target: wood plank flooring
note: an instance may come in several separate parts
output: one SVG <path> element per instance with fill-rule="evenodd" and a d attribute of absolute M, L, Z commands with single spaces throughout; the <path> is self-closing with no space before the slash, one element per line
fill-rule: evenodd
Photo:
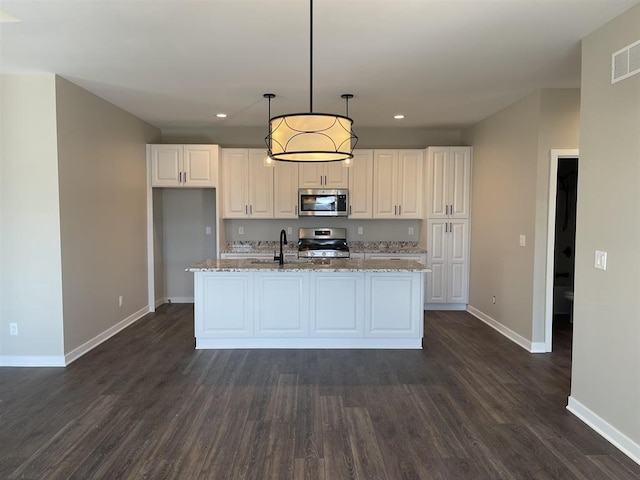
<path fill-rule="evenodd" d="M 640 468 L 565 409 L 570 388 L 570 337 L 559 330 L 553 354 L 530 355 L 465 312 L 425 312 L 425 350 L 194 350 L 192 305 L 165 305 L 64 369 L 0 368 L 0 478 L 5 479 L 381 479 L 640 479 Z"/>

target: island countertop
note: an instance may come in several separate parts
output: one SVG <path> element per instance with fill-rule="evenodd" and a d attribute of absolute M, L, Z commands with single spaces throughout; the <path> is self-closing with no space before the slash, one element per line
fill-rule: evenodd
<path fill-rule="evenodd" d="M 279 265 L 277 261 L 266 259 L 208 259 L 190 266 L 185 270 L 191 272 L 258 272 L 262 271 L 299 272 L 304 271 L 329 272 L 431 272 L 423 263 L 412 260 L 362 259 L 305 259 L 285 260 L 284 265 Z"/>

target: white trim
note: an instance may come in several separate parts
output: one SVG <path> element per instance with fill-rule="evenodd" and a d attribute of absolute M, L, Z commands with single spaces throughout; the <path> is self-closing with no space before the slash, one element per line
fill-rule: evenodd
<path fill-rule="evenodd" d="M 173 303 L 177 304 L 190 303 L 194 303 L 194 297 L 166 297 L 166 303 Z"/>
<path fill-rule="evenodd" d="M 467 311 L 467 304 L 461 303 L 424 303 L 424 310 L 431 310 L 452 311 Z"/>
<path fill-rule="evenodd" d="M 544 335 L 543 352 L 552 352 L 553 300 L 554 271 L 555 235 L 556 199 L 557 191 L 557 180 L 558 162 L 559 158 L 579 158 L 579 150 L 575 149 L 551 149 L 550 154 L 549 183 L 548 196 L 547 243 L 545 285 Z"/>
<path fill-rule="evenodd" d="M 15 355 L 11 356 L 0 356 L 0 367 L 65 367 L 65 361 L 64 356 L 30 356 Z"/>
<path fill-rule="evenodd" d="M 196 349 L 294 349 L 409 349 L 422 349 L 422 338 L 412 338 L 196 338 Z"/>
<path fill-rule="evenodd" d="M 468 305 L 467 312 L 471 314 L 497 331 L 526 350 L 531 353 L 544 353 L 544 350 L 540 349 L 540 343 L 533 343 L 514 331 L 505 326 L 496 320 L 477 309 Z"/>
<path fill-rule="evenodd" d="M 603 437 L 622 452 L 638 464 L 640 464 L 640 445 L 600 417 L 573 397 L 571 395 L 568 399 L 568 404 L 566 408 L 573 414 Z"/>
<path fill-rule="evenodd" d="M 119 322 L 93 338 L 68 353 L 64 357 L 64 364 L 68 365 L 80 357 L 118 333 L 138 320 L 148 313 L 149 309 L 145 305 L 145 307 Z"/>
<path fill-rule="evenodd" d="M 153 225 L 153 190 L 151 186 L 152 176 L 152 171 L 151 146 L 147 143 L 146 150 L 147 186 L 146 185 L 147 211 L 147 259 L 148 281 L 148 306 L 149 312 L 155 312 L 156 303 L 155 298 L 154 244 Z"/>

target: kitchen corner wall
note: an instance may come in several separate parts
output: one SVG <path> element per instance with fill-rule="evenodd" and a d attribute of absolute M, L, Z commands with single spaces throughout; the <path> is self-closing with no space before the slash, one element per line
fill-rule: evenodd
<path fill-rule="evenodd" d="M 146 144 L 158 140 L 159 130 L 134 116 L 60 77 L 56 77 L 56 98 L 59 182 L 60 186 L 60 220 L 63 293 L 65 355 L 104 334 L 121 322 L 144 314 L 148 304 L 147 283 L 147 234 L 146 230 L 147 198 Z M 119 307 L 119 296 L 123 296 L 123 305 Z"/>
<path fill-rule="evenodd" d="M 472 190 L 471 252 L 469 306 L 532 344 L 544 341 L 544 302 L 549 168 L 549 153 L 551 149 L 578 149 L 580 98 L 578 89 L 544 89 L 535 92 L 475 125 L 463 133 L 463 142 L 474 147 Z M 526 247 L 519 247 L 519 235 L 526 235 Z M 492 296 L 496 296 L 496 304 L 492 303 Z"/>

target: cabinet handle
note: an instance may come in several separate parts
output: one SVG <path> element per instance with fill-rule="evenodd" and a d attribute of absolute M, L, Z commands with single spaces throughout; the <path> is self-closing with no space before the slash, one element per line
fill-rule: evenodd
<path fill-rule="evenodd" d="M 398 208 L 398 215 L 401 216 L 402 214 L 401 205 L 399 205 Z"/>
<path fill-rule="evenodd" d="M 179 172 L 179 183 L 182 183 L 182 172 Z"/>
<path fill-rule="evenodd" d="M 350 204 L 349 209 L 349 215 L 353 214 L 352 213 L 352 207 Z"/>
<path fill-rule="evenodd" d="M 445 210 L 445 215 L 449 215 L 449 206 L 447 203 Z"/>
<path fill-rule="evenodd" d="M 397 205 L 394 205 L 394 215 L 397 215 Z"/>
<path fill-rule="evenodd" d="M 321 174 L 320 179 L 320 184 L 322 187 L 323 183 L 323 177 Z"/>
<path fill-rule="evenodd" d="M 249 212 L 251 216 L 252 214 L 252 205 L 249 206 Z"/>
<path fill-rule="evenodd" d="M 448 233 L 448 222 L 446 222 L 445 225 L 445 233 Z"/>
<path fill-rule="evenodd" d="M 183 172 L 183 183 L 186 184 L 187 179 L 186 172 Z"/>
<path fill-rule="evenodd" d="M 248 207 L 249 206 L 245 205 L 245 215 L 248 215 Z"/>

